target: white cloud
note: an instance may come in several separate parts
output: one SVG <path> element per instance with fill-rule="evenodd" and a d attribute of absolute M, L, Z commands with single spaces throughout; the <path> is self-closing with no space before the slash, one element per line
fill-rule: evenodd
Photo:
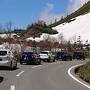
<path fill-rule="evenodd" d="M 75 11 L 88 1 L 90 0 L 69 0 L 68 12 L 71 13 Z"/>
<path fill-rule="evenodd" d="M 50 24 L 52 21 L 52 23 L 55 22 L 55 18 L 56 20 L 60 20 L 60 19 L 62 15 L 63 14 L 57 14 L 52 12 L 52 11 L 54 8 L 54 4 L 48 3 L 47 3 L 46 7 L 44 9 L 41 13 L 39 19 L 44 21 L 48 24 Z"/>
<path fill-rule="evenodd" d="M 69 0 L 69 5 L 68 6 L 65 14 L 59 13 L 58 14 L 53 12 L 54 6 L 55 5 L 51 3 L 47 3 L 44 9 L 41 13 L 39 19 L 44 21 L 48 24 L 50 24 L 52 21 L 52 23 L 55 22 L 55 19 L 60 20 L 61 18 L 61 16 L 65 16 L 65 15 L 68 11 L 69 14 L 75 11 L 88 1 L 90 0 Z"/>

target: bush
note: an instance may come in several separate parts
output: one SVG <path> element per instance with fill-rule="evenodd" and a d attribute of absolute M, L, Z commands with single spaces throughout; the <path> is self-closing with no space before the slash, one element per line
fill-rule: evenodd
<path fill-rule="evenodd" d="M 89 80 L 90 82 L 90 63 L 88 63 L 84 65 L 80 67 L 79 67 L 78 71 L 80 78 L 81 78 L 90 83 Z"/>
<path fill-rule="evenodd" d="M 58 32 L 57 31 L 50 28 L 45 28 L 42 32 L 42 33 L 53 34 L 57 34 Z"/>

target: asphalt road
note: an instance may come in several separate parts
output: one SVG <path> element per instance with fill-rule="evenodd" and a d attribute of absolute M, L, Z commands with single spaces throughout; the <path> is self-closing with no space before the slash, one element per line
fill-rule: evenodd
<path fill-rule="evenodd" d="M 4 81 L 0 84 L 0 90 L 90 90 L 90 89 L 82 85 L 76 81 L 74 80 L 69 76 L 67 72 L 70 67 L 75 65 L 84 63 L 84 61 L 59 61 L 61 62 L 49 63 L 44 63 L 41 65 L 22 65 L 18 64 L 18 69 L 11 71 L 7 69 L 0 69 L 0 76 L 3 76 L 4 77 Z"/>

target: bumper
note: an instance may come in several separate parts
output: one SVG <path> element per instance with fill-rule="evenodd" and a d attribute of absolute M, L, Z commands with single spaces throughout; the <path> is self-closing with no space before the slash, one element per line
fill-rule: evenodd
<path fill-rule="evenodd" d="M 49 57 L 40 57 L 40 59 L 45 60 L 49 59 Z"/>
<path fill-rule="evenodd" d="M 29 64 L 35 63 L 40 61 L 40 58 L 39 60 L 37 59 L 34 59 L 30 60 L 21 60 L 20 63 L 24 63 Z"/>
<path fill-rule="evenodd" d="M 0 66 L 10 66 L 11 62 L 9 61 L 0 61 Z"/>

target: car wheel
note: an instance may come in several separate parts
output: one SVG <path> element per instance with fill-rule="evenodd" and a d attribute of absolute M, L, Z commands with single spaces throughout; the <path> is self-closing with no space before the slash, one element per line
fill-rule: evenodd
<path fill-rule="evenodd" d="M 41 61 L 39 61 L 38 63 L 40 66 L 41 62 Z"/>
<path fill-rule="evenodd" d="M 43 60 L 41 60 L 41 65 L 43 62 Z"/>
<path fill-rule="evenodd" d="M 14 67 L 15 70 L 17 67 L 17 61 Z"/>
<path fill-rule="evenodd" d="M 53 59 L 53 62 L 55 62 L 55 59 Z"/>
<path fill-rule="evenodd" d="M 60 61 L 58 60 L 60 59 L 56 58 L 57 61 Z"/>
<path fill-rule="evenodd" d="M 13 70 L 13 67 L 12 62 L 11 60 L 10 66 L 10 70 Z"/>
<path fill-rule="evenodd" d="M 39 58 L 38 63 L 39 66 L 41 64 L 41 60 Z"/>
<path fill-rule="evenodd" d="M 22 64 L 24 63 L 20 62 L 21 65 L 24 65 Z"/>
<path fill-rule="evenodd" d="M 70 57 L 70 61 L 72 61 L 72 57 Z"/>
<path fill-rule="evenodd" d="M 48 61 L 51 62 L 51 58 L 49 57 Z"/>

